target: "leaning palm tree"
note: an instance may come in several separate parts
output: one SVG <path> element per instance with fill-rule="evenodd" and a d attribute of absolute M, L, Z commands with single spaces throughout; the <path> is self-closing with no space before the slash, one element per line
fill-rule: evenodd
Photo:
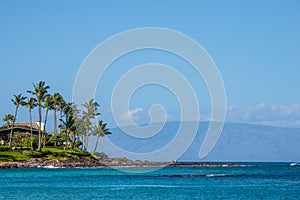
<path fill-rule="evenodd" d="M 47 86 L 46 86 L 44 81 L 41 81 L 35 84 L 33 83 L 34 90 L 32 91 L 26 91 L 36 96 L 38 109 L 39 128 L 38 150 L 40 151 L 41 150 L 42 142 L 41 132 L 42 114 L 42 104 L 43 100 L 45 97 L 47 93 L 49 88 L 51 87 Z"/>
<path fill-rule="evenodd" d="M 2 121 L 6 122 L 9 129 L 11 126 L 12 122 L 14 119 L 14 115 L 10 114 L 6 114 L 2 119 Z"/>
<path fill-rule="evenodd" d="M 102 120 L 99 120 L 97 124 L 95 124 L 92 128 L 92 132 L 97 138 L 94 150 L 94 152 L 96 152 L 99 140 L 100 137 L 104 137 L 106 135 L 112 134 L 111 131 L 110 133 L 108 128 L 106 128 L 106 124 L 107 125 L 105 122 L 104 124 Z"/>
<path fill-rule="evenodd" d="M 53 104 L 54 120 L 54 126 L 53 133 L 56 134 L 57 132 L 57 113 L 56 115 L 57 109 L 58 111 L 62 103 L 63 99 L 63 97 L 58 93 L 54 93 L 53 96 Z"/>
<path fill-rule="evenodd" d="M 32 137 L 33 133 L 32 135 L 33 130 L 32 125 L 32 109 L 36 107 L 37 106 L 36 99 L 31 97 L 32 98 L 29 98 L 26 104 L 27 107 L 29 112 L 30 122 L 30 146 L 32 151 L 33 149 L 32 141 Z"/>
<path fill-rule="evenodd" d="M 18 109 L 21 104 L 22 106 L 26 105 L 26 102 L 24 101 L 27 97 L 22 96 L 22 94 L 17 94 L 19 95 L 14 95 L 14 99 L 11 99 L 11 100 L 16 107 L 15 110 L 14 119 L 13 121 L 11 130 L 9 140 L 9 147 L 13 146 L 12 145 L 12 140 L 14 128 L 14 126 L 17 116 Z"/>
<path fill-rule="evenodd" d="M 82 105 L 86 108 L 85 109 L 83 112 L 84 129 L 84 150 L 86 151 L 88 147 L 88 138 L 90 133 L 91 127 L 91 120 L 97 116 L 101 114 L 98 111 L 99 104 L 93 99 L 90 100 L 84 104 Z"/>

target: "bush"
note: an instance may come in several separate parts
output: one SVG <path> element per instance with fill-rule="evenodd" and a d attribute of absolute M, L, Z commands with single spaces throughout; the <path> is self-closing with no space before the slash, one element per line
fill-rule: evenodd
<path fill-rule="evenodd" d="M 35 150 L 27 150 L 23 151 L 23 154 L 28 156 L 31 157 L 37 158 L 40 157 L 44 156 L 46 153 L 41 151 L 42 152 Z"/>
<path fill-rule="evenodd" d="M 27 148 L 31 147 L 31 139 L 32 141 L 32 146 L 33 148 L 37 148 L 38 146 L 38 142 L 36 138 L 34 137 L 26 137 L 28 138 L 24 138 L 23 141 L 23 146 L 25 147 L 29 147 Z"/>
<path fill-rule="evenodd" d="M 9 151 L 10 151 L 10 148 L 7 146 L 0 146 L 0 152 Z"/>
<path fill-rule="evenodd" d="M 64 146 L 64 142 L 66 141 L 66 135 L 61 133 L 60 134 L 56 134 L 52 135 L 49 139 L 49 143 L 54 144 L 54 146 Z M 68 141 L 70 141 L 70 139 L 68 136 Z"/>
<path fill-rule="evenodd" d="M 69 154 L 83 156 L 90 156 L 91 154 L 90 153 L 86 151 L 82 151 L 78 149 L 69 149 L 68 152 Z"/>
<path fill-rule="evenodd" d="M 83 144 L 81 141 L 75 141 L 74 146 L 76 148 L 77 148 Z"/>

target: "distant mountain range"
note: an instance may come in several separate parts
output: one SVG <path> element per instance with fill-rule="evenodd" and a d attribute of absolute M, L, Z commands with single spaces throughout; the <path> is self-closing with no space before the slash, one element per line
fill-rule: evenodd
<path fill-rule="evenodd" d="M 225 123 L 222 133 L 217 143 L 208 156 L 201 160 L 198 157 L 199 150 L 209 125 L 209 122 L 200 122 L 197 134 L 192 143 L 182 156 L 177 160 L 182 161 L 208 161 L 231 162 L 300 162 L 300 128 L 282 128 L 249 124 L 231 123 Z M 180 124 L 180 122 L 167 122 L 161 131 L 156 135 L 146 139 L 141 139 L 135 138 L 126 134 L 119 128 L 115 128 L 111 129 L 112 134 L 106 137 L 117 146 L 128 151 L 140 153 L 147 153 L 162 148 L 172 140 L 176 134 Z M 110 150 L 107 146 L 104 138 L 102 138 L 97 151 L 103 151 L 112 157 L 119 156 L 118 152 Z M 94 143 L 95 139 L 91 139 L 91 143 Z M 163 161 L 168 161 L 167 157 Z M 189 124 L 190 122 L 182 122 Z M 177 148 L 175 144 L 173 148 Z M 189 134 L 187 129 L 187 135 Z"/>

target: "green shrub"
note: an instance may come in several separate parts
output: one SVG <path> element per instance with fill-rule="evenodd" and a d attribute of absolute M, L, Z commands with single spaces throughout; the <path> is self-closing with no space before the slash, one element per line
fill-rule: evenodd
<path fill-rule="evenodd" d="M 89 152 L 80 150 L 78 149 L 70 149 L 69 148 L 68 153 L 74 155 L 86 156 L 90 156 L 91 154 Z"/>
<path fill-rule="evenodd" d="M 75 147 L 77 148 L 83 144 L 81 141 L 75 141 L 74 146 Z"/>
<path fill-rule="evenodd" d="M 66 157 L 59 156 L 58 158 L 57 156 L 57 160 L 60 161 L 65 161 L 69 159 Z"/>
<path fill-rule="evenodd" d="M 48 141 L 49 141 L 49 143 L 54 145 L 55 146 L 59 146 L 57 147 L 64 146 L 63 144 L 66 140 L 66 135 L 62 133 L 58 134 L 55 134 L 50 137 Z M 68 137 L 68 141 L 70 141 L 70 137 Z"/>
<path fill-rule="evenodd" d="M 22 152 L 24 153 L 23 154 L 28 156 L 37 158 L 40 157 L 44 156 L 45 154 L 46 153 L 34 150 L 26 150 Z"/>
<path fill-rule="evenodd" d="M 7 146 L 0 146 L 0 152 L 9 151 L 10 151 L 10 148 Z"/>
<path fill-rule="evenodd" d="M 32 139 L 32 144 L 33 148 L 37 148 L 38 146 L 38 142 L 36 138 L 34 137 L 26 137 L 28 138 L 24 138 L 23 141 L 23 146 L 26 147 L 31 147 L 31 141 Z"/>

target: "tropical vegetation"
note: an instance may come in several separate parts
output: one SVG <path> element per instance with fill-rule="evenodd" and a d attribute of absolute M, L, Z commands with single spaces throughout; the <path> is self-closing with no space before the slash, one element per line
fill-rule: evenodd
<path fill-rule="evenodd" d="M 97 137 L 94 149 L 95 152 L 98 146 L 99 138 L 112 133 L 107 129 L 107 124 L 100 120 L 96 120 L 96 117 L 100 115 L 98 102 L 94 99 L 92 99 L 82 105 L 83 110 L 78 109 L 78 106 L 72 102 L 67 102 L 60 93 L 56 92 L 53 94 L 49 94 L 50 87 L 43 80 L 37 83 L 33 83 L 33 89 L 26 92 L 31 96 L 27 97 L 20 94 L 14 95 L 12 101 L 15 107 L 14 115 L 12 114 L 6 114 L 2 119 L 10 129 L 10 133 L 7 141 L 5 141 L 5 145 L 0 148 L 4 149 L 7 148 L 11 150 L 16 147 L 25 149 L 29 152 L 45 152 L 45 149 L 50 148 L 63 148 L 64 151 L 73 151 L 75 149 L 87 151 L 91 134 Z M 25 107 L 28 112 L 28 120 L 30 123 L 30 132 L 22 134 L 14 131 L 16 122 L 18 118 L 18 111 L 21 107 Z M 46 130 L 48 119 L 51 111 L 53 115 L 53 131 Z M 38 122 L 34 122 L 32 114 L 37 107 Z M 33 123 L 36 123 L 38 128 L 38 135 L 33 135 Z M 58 118 L 57 114 L 60 114 Z"/>
<path fill-rule="evenodd" d="M 14 99 L 11 99 L 11 100 L 16 107 L 15 109 L 15 113 L 13 119 L 11 130 L 11 132 L 9 138 L 9 147 L 13 146 L 12 145 L 12 141 L 14 126 L 17 116 L 18 109 L 20 105 L 22 106 L 26 105 L 25 99 L 28 98 L 21 95 L 23 94 L 17 94 L 19 95 L 14 95 Z"/>

